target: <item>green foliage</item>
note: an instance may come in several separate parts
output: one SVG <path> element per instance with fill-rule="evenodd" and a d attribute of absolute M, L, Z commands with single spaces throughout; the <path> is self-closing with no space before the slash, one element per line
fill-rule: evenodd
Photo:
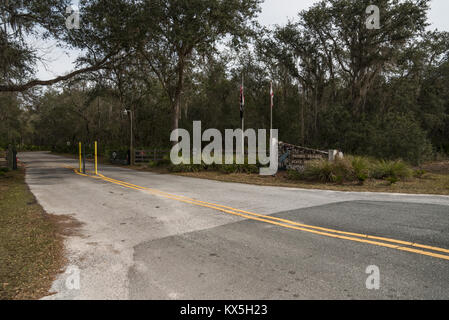
<path fill-rule="evenodd" d="M 148 163 L 148 167 L 150 168 L 154 168 L 158 166 L 158 163 L 156 161 L 150 160 Z"/>
<path fill-rule="evenodd" d="M 346 159 L 337 159 L 336 161 L 332 162 L 325 160 L 318 160 L 307 163 L 304 170 L 300 175 L 303 179 L 313 181 L 318 181 L 326 183 L 330 182 L 333 183 L 342 183 L 346 181 L 353 181 L 355 176 L 352 166 L 350 161 Z"/>
<path fill-rule="evenodd" d="M 386 181 L 390 183 L 390 185 L 392 185 L 400 181 L 400 179 L 396 177 L 392 176 L 388 176 L 390 177 L 385 178 Z"/>
<path fill-rule="evenodd" d="M 301 180 L 303 178 L 302 174 L 298 171 L 297 170 L 293 170 L 289 169 L 291 170 L 287 170 L 287 178 L 291 180 Z"/>
<path fill-rule="evenodd" d="M 241 126 L 236 103 L 242 73 L 245 79 L 246 127 L 251 128 L 267 128 L 270 122 L 270 109 L 266 108 L 270 82 L 266 79 L 273 79 L 275 110 L 273 124 L 279 131 L 281 141 L 321 149 L 340 149 L 346 154 L 356 154 L 390 160 L 400 159 L 417 165 L 437 155 L 449 153 L 449 32 L 424 31 L 429 1 L 378 1 L 382 8 L 382 24 L 392 26 L 373 32 L 364 26 L 364 12 L 370 0 L 352 1 L 344 0 L 320 1 L 298 15 L 298 19 L 270 31 L 258 29 L 253 23 L 260 6 L 260 0 L 158 0 L 154 1 L 102 0 L 80 0 L 82 30 L 65 31 L 63 11 L 69 0 L 29 1 L 9 1 L 8 11 L 3 1 L 0 6 L 5 14 L 0 17 L 7 34 L 0 32 L 0 85 L 25 82 L 31 78 L 35 57 L 34 50 L 25 46 L 26 35 L 40 28 L 86 53 L 79 61 L 88 65 L 119 52 L 120 58 L 109 61 L 108 68 L 64 82 L 62 89 L 19 99 L 15 93 L 0 94 L 0 147 L 19 141 L 26 145 L 42 147 L 62 152 L 76 152 L 76 148 L 67 148 L 67 142 L 98 141 L 101 152 L 109 157 L 111 150 L 126 152 L 130 139 L 130 118 L 122 113 L 124 107 L 133 111 L 135 147 L 169 148 L 171 128 L 178 126 L 192 132 L 192 121 L 201 120 L 204 128 L 216 128 L 221 131 Z M 344 182 L 353 179 L 362 183 L 371 177 L 372 161 L 359 158 L 331 166 L 321 163 L 307 173 L 324 181 Z M 256 172 L 256 166 L 188 166 L 174 170 L 220 170 L 224 172 Z M 216 53 L 217 45 L 223 39 L 231 39 L 228 50 Z M 251 35 L 255 41 L 254 49 L 239 51 Z M 12 23 L 16 25 L 18 34 L 11 32 Z M 23 14 L 30 19 L 13 20 Z M 298 94 L 298 80 L 302 90 Z"/>
<path fill-rule="evenodd" d="M 259 167 L 256 165 L 245 164 L 241 165 L 238 164 L 208 165 L 204 164 L 199 165 L 189 164 L 171 165 L 168 169 L 172 172 L 178 173 L 187 172 L 215 171 L 227 174 L 240 173 L 250 174 L 254 174 L 259 172 Z"/>
<path fill-rule="evenodd" d="M 181 164 L 177 165 L 173 165 L 169 167 L 169 170 L 172 172 L 176 173 L 195 172 L 206 171 L 207 169 L 208 168 L 204 165 L 186 164 Z"/>
<path fill-rule="evenodd" d="M 19 83 L 29 78 L 34 72 L 34 66 L 38 59 L 37 50 L 26 41 L 33 36 L 39 36 L 45 39 L 51 36 L 57 37 L 68 31 L 65 27 L 65 10 L 71 1 L 67 0 L 48 0 L 44 1 L 36 0 L 29 0 L 25 1 L 0 1 L 0 25 L 2 26 L 0 30 L 0 87 L 18 81 Z"/>
<path fill-rule="evenodd" d="M 388 114 L 383 124 L 382 130 L 378 130 L 370 142 L 373 146 L 373 155 L 382 158 L 395 159 L 400 158 L 418 164 L 431 158 L 432 152 L 432 146 L 426 136 L 426 132 L 421 129 L 418 122 L 409 114 Z"/>
<path fill-rule="evenodd" d="M 351 161 L 351 164 L 353 168 L 355 176 L 358 180 L 360 184 L 363 184 L 370 176 L 370 170 L 371 166 L 369 161 L 365 158 L 361 157 L 353 157 Z"/>
<path fill-rule="evenodd" d="M 415 176 L 413 177 L 422 178 L 427 172 L 425 170 L 419 169 L 417 170 L 415 170 L 413 174 Z"/>
<path fill-rule="evenodd" d="M 234 164 L 228 165 L 224 164 L 226 165 L 222 165 L 218 166 L 220 172 L 228 174 L 237 173 L 255 174 L 259 172 L 259 168 L 255 165 L 244 164 L 242 165 Z"/>
<path fill-rule="evenodd" d="M 412 177 L 413 172 L 407 164 L 400 160 L 392 161 L 380 160 L 375 163 L 372 170 L 372 177 L 376 179 L 387 179 L 391 178 L 396 179 L 404 179 Z"/>
<path fill-rule="evenodd" d="M 149 169 L 150 168 L 165 167 L 169 167 L 171 165 L 171 161 L 166 159 L 162 159 L 164 160 L 156 161 L 150 160 L 148 164 Z"/>
<path fill-rule="evenodd" d="M 292 171 L 288 171 L 288 177 L 293 180 L 300 180 L 317 181 L 327 183 L 359 182 L 361 185 L 368 179 L 383 179 L 393 184 L 402 179 L 410 178 L 413 174 L 413 170 L 404 162 L 399 160 L 395 161 L 391 161 L 383 160 L 379 161 L 364 157 L 354 157 L 348 156 L 344 159 L 338 159 L 333 162 L 325 160 L 319 160 L 308 162 L 302 172 Z"/>

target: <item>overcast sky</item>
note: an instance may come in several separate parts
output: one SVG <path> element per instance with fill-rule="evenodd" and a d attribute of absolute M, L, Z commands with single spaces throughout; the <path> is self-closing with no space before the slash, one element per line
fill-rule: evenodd
<path fill-rule="evenodd" d="M 290 19 L 294 19 L 300 11 L 309 7 L 318 0 L 266 0 L 262 7 L 262 12 L 259 17 L 260 23 L 266 26 L 276 24 L 283 25 Z M 38 65 L 38 71 L 37 76 L 39 79 L 46 80 L 68 72 L 74 69 L 73 62 L 77 56 L 77 52 L 67 52 L 48 44 L 44 49 L 43 44 L 39 44 L 47 60 L 47 69 L 42 65 Z M 432 0 L 432 7 L 429 15 L 429 19 L 432 24 L 431 29 L 437 28 L 441 31 L 449 31 L 449 21 L 448 17 L 449 11 L 449 0 Z M 73 3 L 79 2 L 74 0 Z"/>

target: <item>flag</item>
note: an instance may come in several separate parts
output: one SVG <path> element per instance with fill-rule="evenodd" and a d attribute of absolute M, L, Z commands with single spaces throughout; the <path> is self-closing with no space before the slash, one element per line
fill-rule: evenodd
<path fill-rule="evenodd" d="M 244 94 L 244 90 L 243 83 L 240 88 L 240 116 L 242 120 L 244 117 L 244 107 L 245 101 Z"/>
<path fill-rule="evenodd" d="M 270 90 L 271 104 L 271 108 L 273 108 L 274 104 L 274 98 L 273 85 L 271 80 L 270 85 Z"/>

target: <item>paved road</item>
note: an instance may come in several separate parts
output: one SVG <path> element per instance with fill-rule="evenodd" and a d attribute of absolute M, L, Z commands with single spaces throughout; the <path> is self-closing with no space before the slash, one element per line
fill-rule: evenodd
<path fill-rule="evenodd" d="M 67 274 L 61 274 L 52 288 L 58 293 L 47 299 L 449 299 L 449 197 L 433 196 L 337 192 L 254 186 L 140 172 L 109 166 L 100 166 L 101 178 L 78 175 L 66 166 L 77 166 L 76 161 L 43 153 L 23 153 L 18 156 L 27 166 L 27 182 L 46 212 L 59 215 L 70 215 L 82 224 L 77 233 L 66 239 L 68 264 L 80 268 L 80 290 L 69 290 L 66 285 Z M 366 289 L 367 266 L 378 266 L 380 273 L 380 290 Z"/>

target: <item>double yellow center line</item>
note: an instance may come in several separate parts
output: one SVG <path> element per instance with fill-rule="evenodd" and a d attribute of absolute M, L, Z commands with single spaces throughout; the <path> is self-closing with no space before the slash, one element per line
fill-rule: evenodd
<path fill-rule="evenodd" d="M 248 219 L 266 223 L 290 229 L 297 230 L 328 237 L 346 240 L 373 245 L 409 252 L 432 257 L 447 260 L 449 261 L 449 250 L 447 249 L 393 239 L 343 231 L 326 228 L 303 224 L 297 222 L 276 217 L 259 214 L 226 206 L 194 199 L 182 196 L 175 195 L 158 190 L 133 184 L 123 181 L 107 177 L 101 174 L 94 176 L 84 174 L 71 167 L 65 167 L 73 170 L 76 174 L 104 181 L 132 189 L 142 191 L 149 194 L 158 196 L 194 205 L 213 209 L 218 211 Z"/>

